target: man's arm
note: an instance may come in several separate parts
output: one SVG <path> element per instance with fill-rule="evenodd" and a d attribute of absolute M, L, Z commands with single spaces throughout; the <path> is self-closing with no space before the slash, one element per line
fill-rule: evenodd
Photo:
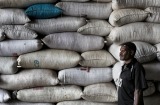
<path fill-rule="evenodd" d="M 134 105 L 139 105 L 141 96 L 143 91 L 138 89 L 137 88 L 134 92 Z"/>

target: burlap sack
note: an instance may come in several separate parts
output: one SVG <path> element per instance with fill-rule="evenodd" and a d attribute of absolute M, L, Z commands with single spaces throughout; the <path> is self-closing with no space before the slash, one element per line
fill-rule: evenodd
<path fill-rule="evenodd" d="M 82 3 L 70 2 L 59 2 L 55 5 L 60 8 L 64 11 L 63 14 L 66 15 L 71 16 L 75 16 L 79 17 L 84 16 L 88 18 L 101 19 L 108 19 L 110 14 L 111 14 L 112 10 L 111 5 L 113 3 L 88 3 L 90 2 L 86 3 Z"/>
<path fill-rule="evenodd" d="M 34 21 L 31 23 L 24 24 L 26 25 L 24 26 L 30 29 L 34 30 L 40 34 L 45 35 L 56 33 L 61 32 L 74 32 L 76 31 L 81 27 L 86 24 L 86 20 L 85 18 L 77 17 L 61 17 L 54 19 L 55 18 L 51 19 L 38 19 Z"/>
<path fill-rule="evenodd" d="M 9 101 L 7 100 L 11 99 L 11 97 L 8 91 L 1 89 L 0 90 L 0 103 L 3 103 Z M 0 105 L 1 105 L 2 104 L 0 104 Z"/>
<path fill-rule="evenodd" d="M 16 56 L 27 53 L 31 52 L 36 51 L 42 48 L 43 45 L 41 41 L 36 39 L 34 40 L 8 40 L 1 42 L 0 43 L 0 56 L 7 56 L 5 57 L 10 56 Z"/>
<path fill-rule="evenodd" d="M 6 37 L 2 29 L 0 29 L 0 41 L 3 41 L 5 38 Z"/>
<path fill-rule="evenodd" d="M 4 25 L 17 24 L 24 24 L 30 21 L 30 20 L 27 16 L 26 14 L 25 16 L 24 10 L 20 9 L 0 9 L 0 15 L 1 13 L 0 20 L 0 25 Z"/>
<path fill-rule="evenodd" d="M 146 19 L 147 22 L 151 22 L 160 23 L 160 8 L 158 7 L 149 7 L 144 10 L 150 13 Z"/>
<path fill-rule="evenodd" d="M 153 82 L 149 81 L 147 81 L 148 87 L 149 88 L 144 91 L 143 92 L 143 96 L 149 96 L 155 93 L 156 90 L 155 85 Z"/>
<path fill-rule="evenodd" d="M 19 90 L 17 93 L 17 98 L 22 101 L 31 102 L 58 102 L 70 100 L 76 100 L 81 98 L 82 93 L 82 89 L 79 87 L 74 85 L 71 85 L 67 86 L 63 86 L 47 87 L 37 88 L 29 89 Z"/>
<path fill-rule="evenodd" d="M 146 78 L 147 80 L 151 80 L 160 81 L 159 75 L 160 77 L 159 73 L 160 75 L 160 62 L 156 61 L 155 62 L 151 62 L 146 64 L 143 64 L 143 66 L 145 70 L 146 74 Z"/>
<path fill-rule="evenodd" d="M 116 62 L 112 55 L 108 52 L 104 50 L 99 50 L 101 51 L 91 51 L 85 52 L 81 54 L 82 58 L 82 59 L 79 64 L 82 66 L 89 67 L 107 67 L 112 65 L 116 63 Z"/>
<path fill-rule="evenodd" d="M 3 30 L 3 34 L 5 34 L 7 38 L 12 39 L 35 39 L 38 35 L 33 31 L 29 29 L 28 29 L 22 25 L 5 25 L 0 28 Z"/>
<path fill-rule="evenodd" d="M 160 43 L 158 44 L 155 45 L 155 46 L 157 50 L 157 58 L 160 62 Z"/>
<path fill-rule="evenodd" d="M 160 37 L 159 33 L 160 33 L 159 27 L 160 29 L 160 24 L 149 23 L 141 22 L 135 22 L 137 23 L 133 23 L 125 25 L 121 27 L 116 27 L 113 29 L 108 37 L 110 37 L 110 39 L 116 43 L 122 43 L 132 41 L 142 41 L 154 44 L 156 44 L 160 42 Z"/>
<path fill-rule="evenodd" d="M 112 71 L 112 76 L 115 84 L 118 90 L 119 82 L 120 77 L 119 79 L 122 69 L 123 64 L 124 66 L 124 62 L 118 62 L 113 66 Z"/>
<path fill-rule="evenodd" d="M 15 57 L 0 57 L 0 74 L 13 74 L 17 72 L 18 71 L 17 64 L 18 66 L 17 62 L 17 58 Z"/>
<path fill-rule="evenodd" d="M 98 3 L 105 2 L 112 2 L 112 0 L 91 0 L 89 1 L 93 1 Z"/>
<path fill-rule="evenodd" d="M 121 46 L 119 44 L 113 43 L 113 44 L 109 46 L 108 50 L 111 54 L 117 61 L 121 61 L 120 58 L 119 53 L 120 55 L 120 50 Z"/>
<path fill-rule="evenodd" d="M 116 88 L 113 83 L 100 83 L 102 84 L 98 84 L 90 85 L 84 88 L 84 89 L 83 93 L 82 98 L 88 101 L 97 102 L 117 102 L 118 100 L 117 92 Z"/>
<path fill-rule="evenodd" d="M 78 33 L 74 32 L 69 32 L 67 33 L 57 33 L 49 35 L 42 39 L 43 42 L 50 48 L 58 49 L 71 50 L 79 52 L 84 52 L 94 50 L 99 50 L 103 48 L 104 44 L 104 39 L 102 37 L 98 36 L 90 36 L 82 35 Z"/>
<path fill-rule="evenodd" d="M 31 53 L 26 54 L 19 56 L 18 61 L 18 65 L 22 67 L 23 68 L 43 68 L 59 70 L 67 68 L 75 67 L 79 62 L 81 60 L 81 56 L 77 53 L 72 51 L 63 50 L 47 49 L 49 50 L 44 50 Z"/>
<path fill-rule="evenodd" d="M 33 4 L 42 3 L 53 3 L 57 1 L 58 0 L 0 0 L 0 8 L 12 7 L 19 8 L 24 8 L 29 6 Z"/>
<path fill-rule="evenodd" d="M 111 46 L 114 42 L 108 37 L 105 38 L 106 41 L 105 45 L 106 43 L 107 47 Z"/>
<path fill-rule="evenodd" d="M 160 100 L 159 102 L 160 96 L 160 94 L 158 93 L 152 95 L 151 96 L 145 97 L 144 98 L 144 105 L 160 105 Z"/>
<path fill-rule="evenodd" d="M 106 36 L 110 33 L 113 27 L 105 20 L 88 20 L 88 23 L 85 25 L 79 28 L 77 31 L 78 32 L 82 34 L 91 35 Z"/>
<path fill-rule="evenodd" d="M 91 0 L 61 0 L 59 1 L 70 2 L 86 2 Z"/>
<path fill-rule="evenodd" d="M 160 5 L 160 1 L 158 0 L 112 0 L 112 7 L 115 11 L 115 9 L 130 8 L 140 8 L 144 9 L 148 7 L 159 7 Z"/>
<path fill-rule="evenodd" d="M 79 101 L 68 101 L 60 102 L 56 105 L 117 105 L 117 103 L 99 103 L 86 101 L 82 100 L 77 100 Z"/>
<path fill-rule="evenodd" d="M 16 74 L 12 75 L 1 75 L 0 80 L 1 80 L 0 84 L 0 88 L 6 89 L 9 90 L 16 90 L 29 88 L 43 86 L 49 86 L 58 84 L 59 80 L 58 82 L 57 74 L 52 70 L 44 69 L 32 69 L 30 70 L 23 70 Z"/>
<path fill-rule="evenodd" d="M 149 62 L 154 60 L 156 58 L 157 52 L 156 54 L 157 50 L 156 52 L 156 47 L 148 43 L 142 42 L 133 42 L 136 46 L 137 50 L 136 51 L 135 58 L 141 63 Z"/>
<path fill-rule="evenodd" d="M 143 10 L 137 9 L 120 9 L 118 10 L 114 10 L 111 14 L 109 18 L 109 21 L 112 26 L 121 26 L 126 24 L 131 23 L 142 21 L 144 21 L 147 16 L 149 13 Z"/>
<path fill-rule="evenodd" d="M 50 103 L 37 103 L 23 102 L 15 100 L 11 100 L 13 101 L 10 101 L 6 103 L 0 103 L 0 105 L 54 105 L 56 104 Z"/>
<path fill-rule="evenodd" d="M 60 71 L 59 70 L 58 77 L 59 79 L 61 84 L 72 84 L 76 85 L 85 86 L 98 83 L 110 82 L 112 79 L 112 72 L 111 68 L 89 68 L 89 71 L 83 69 L 87 69 L 85 68 L 69 68 L 71 69 L 67 69 Z"/>

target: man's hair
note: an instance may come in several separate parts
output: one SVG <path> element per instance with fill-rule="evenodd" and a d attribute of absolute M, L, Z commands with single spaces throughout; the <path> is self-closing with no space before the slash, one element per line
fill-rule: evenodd
<path fill-rule="evenodd" d="M 135 55 L 136 51 L 136 45 L 134 43 L 130 42 L 126 42 L 126 43 L 121 44 L 121 46 L 127 46 L 128 49 L 134 51 L 133 57 Z"/>

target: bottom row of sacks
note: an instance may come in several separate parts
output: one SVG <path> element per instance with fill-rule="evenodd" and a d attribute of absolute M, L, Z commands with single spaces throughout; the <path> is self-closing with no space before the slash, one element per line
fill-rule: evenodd
<path fill-rule="evenodd" d="M 0 105 L 56 105 L 55 102 L 58 105 L 117 105 L 117 103 L 116 103 L 118 99 L 117 95 L 117 91 L 113 83 L 102 83 L 100 84 L 95 84 L 84 87 L 84 89 L 81 88 L 81 87 L 74 85 L 57 86 L 47 87 L 40 87 L 28 89 L 18 90 L 19 91 L 14 91 L 12 95 L 16 97 L 19 101 L 13 100 L 15 101 L 10 101 L 6 103 L 0 103 Z M 145 105 L 160 105 L 160 100 L 159 102 L 160 96 L 160 92 L 156 91 L 154 94 L 147 96 L 144 97 L 144 99 Z M 4 99 L 0 100 L 1 101 L 11 99 L 11 98 L 8 92 L 2 89 L 0 89 L 1 96 L 0 97 Z M 151 84 L 148 86 L 152 88 L 149 88 L 149 92 L 150 91 L 154 90 L 152 86 L 154 84 L 150 82 L 148 83 Z M 159 84 L 156 85 L 159 86 Z M 146 92 L 148 90 L 147 88 Z M 55 104 L 51 104 L 51 103 L 53 103 Z"/>
<path fill-rule="evenodd" d="M 68 101 L 60 102 L 56 104 L 50 103 L 35 103 L 23 102 L 15 100 L 13 101 L 11 101 L 7 103 L 0 103 L 0 105 L 117 105 L 117 103 L 103 103 L 91 102 L 82 100 L 72 101 Z M 160 93 L 155 93 L 157 94 L 150 95 L 152 96 L 144 97 L 144 105 L 160 105 L 160 100 L 159 102 L 160 97 Z"/>
<path fill-rule="evenodd" d="M 88 101 L 99 102 L 117 102 L 117 92 L 115 86 L 111 83 L 103 83 L 101 84 L 96 84 L 85 87 L 83 91 L 81 87 L 74 85 L 61 86 L 47 87 L 34 88 L 30 89 L 26 89 L 20 90 L 16 92 L 14 92 L 17 98 L 18 99 L 22 101 L 33 102 L 52 102 L 54 103 L 73 100 L 78 100 L 82 98 Z"/>

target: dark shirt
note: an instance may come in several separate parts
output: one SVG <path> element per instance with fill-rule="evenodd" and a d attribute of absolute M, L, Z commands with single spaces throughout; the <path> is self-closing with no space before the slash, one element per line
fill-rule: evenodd
<path fill-rule="evenodd" d="M 135 89 L 143 90 L 147 88 L 148 88 L 147 83 L 145 79 L 145 71 L 142 65 L 134 58 L 130 63 L 126 65 L 125 63 L 122 67 L 122 71 L 120 75 L 120 79 L 122 80 L 121 86 L 118 89 L 118 105 L 133 105 L 134 103 L 134 93 Z M 144 105 L 143 100 L 143 93 L 140 97 L 140 104 L 138 105 Z"/>

